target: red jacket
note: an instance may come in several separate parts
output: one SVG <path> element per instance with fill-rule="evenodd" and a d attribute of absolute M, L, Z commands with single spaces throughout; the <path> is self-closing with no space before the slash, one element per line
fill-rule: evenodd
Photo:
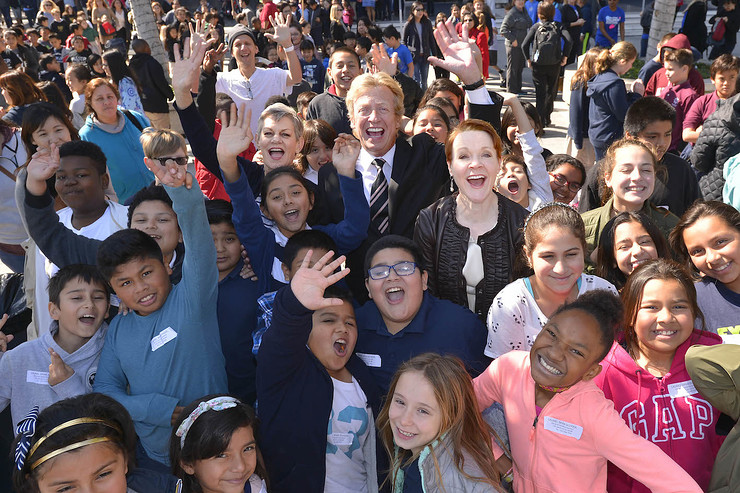
<path fill-rule="evenodd" d="M 607 356 L 601 363 L 603 371 L 593 380 L 614 403 L 615 409 L 634 432 L 654 443 L 682 467 L 706 491 L 709 484 L 713 463 L 724 438 L 716 434 L 715 429 L 719 412 L 695 390 L 685 366 L 685 354 L 689 347 L 695 344 L 710 345 L 720 344 L 723 340 L 716 334 L 695 330 L 690 338 L 677 348 L 669 374 L 660 379 L 640 367 L 619 343 L 615 343 Z M 617 492 L 651 492 L 646 486 L 630 477 L 617 467 L 610 463 L 608 469 L 607 490 Z"/>
<path fill-rule="evenodd" d="M 645 90 L 644 96 L 661 96 L 662 93 L 669 84 L 669 82 L 665 74 L 665 68 L 660 68 L 650 79 L 647 83 Z M 688 80 L 696 92 L 698 97 L 705 95 L 705 86 L 703 78 L 696 68 L 692 67 L 689 72 Z M 687 37 L 683 34 L 678 34 L 666 43 L 661 49 L 661 64 L 663 57 L 663 48 L 684 49 L 692 49 Z"/>

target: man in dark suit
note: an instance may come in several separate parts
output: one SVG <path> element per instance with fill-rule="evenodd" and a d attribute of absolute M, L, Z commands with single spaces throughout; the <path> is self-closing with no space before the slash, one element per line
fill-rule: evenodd
<path fill-rule="evenodd" d="M 353 271 L 347 280 L 356 298 L 362 301 L 368 297 L 364 285 L 363 260 L 368 247 L 377 239 L 388 234 L 397 234 L 412 238 L 415 222 L 419 212 L 443 195 L 451 182 L 443 145 L 434 141 L 429 135 L 419 134 L 408 140 L 399 131 L 404 111 L 402 90 L 397 82 L 383 72 L 361 75 L 353 81 L 346 99 L 351 126 L 362 147 L 356 169 L 363 179 L 366 199 L 370 205 L 371 221 L 367 239 L 359 249 L 348 256 L 347 264 Z M 494 103 L 486 90 L 472 45 L 459 37 L 450 22 L 434 31 L 445 60 L 430 57 L 430 62 L 456 74 L 464 84 L 471 107 L 471 116 L 496 122 L 500 114 L 501 102 Z M 321 208 L 318 216 L 321 223 L 335 223 L 341 220 L 344 209 L 336 170 L 330 165 L 324 165 L 319 172 L 317 205 Z"/>

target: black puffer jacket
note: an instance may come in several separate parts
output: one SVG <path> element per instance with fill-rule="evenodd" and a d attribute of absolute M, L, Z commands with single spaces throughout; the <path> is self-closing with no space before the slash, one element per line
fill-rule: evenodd
<path fill-rule="evenodd" d="M 456 219 L 456 193 L 443 198 L 421 211 L 417 219 L 414 234 L 414 239 L 421 249 L 428 274 L 428 288 L 431 294 L 439 298 L 449 300 L 466 308 L 468 304 L 465 279 L 462 272 L 466 259 L 470 233 L 469 229 L 459 224 Z M 497 193 L 499 207 L 498 222 L 494 229 L 480 236 L 476 242 L 481 247 L 484 266 L 484 278 L 476 288 L 475 312 L 481 320 L 485 320 L 491 304 L 498 292 L 517 277 L 518 268 L 517 261 L 523 240 L 522 229 L 528 213 L 524 208 Z"/>
<path fill-rule="evenodd" d="M 691 161 L 694 168 L 702 174 L 699 180 L 700 189 L 705 200 L 722 200 L 722 191 L 724 183 L 723 172 L 723 166 L 726 161 L 740 152 L 740 93 L 725 101 L 718 101 L 718 109 L 704 122 L 702 131 L 691 155 Z"/>

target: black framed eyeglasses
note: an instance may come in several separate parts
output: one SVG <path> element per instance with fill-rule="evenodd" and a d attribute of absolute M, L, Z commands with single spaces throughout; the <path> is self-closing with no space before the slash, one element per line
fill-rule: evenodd
<path fill-rule="evenodd" d="M 157 158 L 153 158 L 154 160 L 159 161 L 162 166 L 166 166 L 166 162 L 170 160 L 174 161 L 178 166 L 186 166 L 188 163 L 188 157 L 159 157 Z"/>
<path fill-rule="evenodd" d="M 549 175 L 552 176 L 556 184 L 562 187 L 566 187 L 572 192 L 578 192 L 582 188 L 582 184 L 575 182 L 569 182 L 562 174 L 554 173 L 550 172 Z"/>
<path fill-rule="evenodd" d="M 374 280 L 381 280 L 387 278 L 390 274 L 391 268 L 399 276 L 407 276 L 411 275 L 415 272 L 417 265 L 415 262 L 408 261 L 404 261 L 391 265 L 378 265 L 371 267 L 368 271 L 369 277 Z"/>
<path fill-rule="evenodd" d="M 423 12 L 426 10 L 423 8 L 415 8 L 414 10 L 415 12 L 419 12 L 419 11 Z"/>

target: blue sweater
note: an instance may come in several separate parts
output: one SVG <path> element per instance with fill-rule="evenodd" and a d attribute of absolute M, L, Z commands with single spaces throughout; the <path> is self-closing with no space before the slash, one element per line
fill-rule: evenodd
<path fill-rule="evenodd" d="M 93 391 L 104 393 L 118 400 L 131 414 L 137 433 L 148 456 L 164 464 L 169 464 L 168 447 L 171 430 L 171 417 L 176 406 L 184 406 L 204 395 L 227 392 L 227 383 L 224 358 L 221 349 L 216 311 L 218 273 L 215 261 L 216 254 L 206 216 L 202 193 L 195 183 L 192 189 L 165 187 L 172 200 L 188 253 L 183 262 L 182 280 L 172 288 L 163 306 L 157 311 L 147 316 L 141 316 L 133 312 L 125 316 L 117 315 L 111 323 L 101 355 Z M 151 344 L 152 339 L 166 331 L 177 333 L 175 337 L 154 350 Z"/>
<path fill-rule="evenodd" d="M 375 303 L 371 300 L 355 311 L 358 328 L 358 338 L 355 351 L 367 364 L 383 392 L 388 392 L 393 375 L 400 365 L 415 356 L 427 352 L 455 355 L 461 359 L 472 376 L 478 376 L 491 361 L 484 354 L 487 337 L 487 329 L 481 320 L 471 311 L 450 301 L 437 299 L 427 291 L 424 295 L 419 311 L 409 324 L 395 335 L 389 332 Z"/>
<path fill-rule="evenodd" d="M 259 279 L 270 279 L 274 257 L 281 258 L 281 247 L 275 242 L 275 233 L 264 225 L 259 207 L 255 201 L 246 173 L 242 172 L 239 179 L 232 183 L 224 182 L 226 192 L 231 197 L 234 210 L 233 220 L 237 235 L 248 253 L 253 268 Z M 345 212 L 343 220 L 337 224 L 317 225 L 314 229 L 325 232 L 334 240 L 337 246 L 338 254 L 345 254 L 357 249 L 366 237 L 370 219 L 369 206 L 364 196 L 362 180 L 357 172 L 356 178 L 352 179 L 339 175 L 339 183 L 344 199 Z"/>
<path fill-rule="evenodd" d="M 284 287 L 277 293 L 272 326 L 265 334 L 257 358 L 257 387 L 262 438 L 260 444 L 271 482 L 271 492 L 276 493 L 293 493 L 299 491 L 322 493 L 324 489 L 328 425 L 333 403 L 333 384 L 327 371 L 306 345 L 312 328 L 312 312 L 301 305 L 289 287 Z M 354 354 L 348 360 L 346 367 L 361 386 L 375 417 L 379 414 L 381 394 L 366 366 Z M 381 462 L 378 466 L 378 473 L 386 471 Z"/>
<path fill-rule="evenodd" d="M 624 82 L 613 70 L 608 70 L 595 76 L 589 80 L 586 95 L 591 98 L 589 106 L 589 126 L 588 135 L 591 142 L 603 146 L 609 145 L 615 140 L 622 137 L 624 121 L 627 110 L 632 103 L 641 97 L 637 93 L 628 93 Z"/>
<path fill-rule="evenodd" d="M 124 119 L 123 129 L 118 133 L 110 133 L 104 130 L 94 121 L 92 115 L 88 115 L 85 123 L 79 131 L 80 139 L 97 144 L 105 153 L 112 184 L 120 202 L 123 203 L 141 189 L 147 186 L 154 180 L 154 176 L 146 167 L 143 160 L 145 156 L 139 138 L 141 133 L 128 118 L 119 113 L 119 117 Z M 146 128 L 150 125 L 148 118 L 132 110 L 131 114 Z"/>
<path fill-rule="evenodd" d="M 270 278 L 260 275 L 257 281 L 241 278 L 240 273 L 244 263 L 240 261 L 228 275 L 218 283 L 218 306 L 217 311 L 222 350 L 225 359 L 229 393 L 246 403 L 253 406 L 256 399 L 256 361 L 252 354 L 252 335 L 257 325 L 257 301 L 267 290 Z"/>

